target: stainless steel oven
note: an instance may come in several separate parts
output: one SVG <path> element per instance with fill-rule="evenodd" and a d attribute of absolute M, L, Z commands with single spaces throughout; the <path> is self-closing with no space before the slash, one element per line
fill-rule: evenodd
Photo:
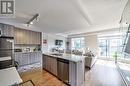
<path fill-rule="evenodd" d="M 7 68 L 13 65 L 14 63 L 13 59 L 14 45 L 13 43 L 14 39 L 13 37 L 0 37 L 0 58 L 3 59 L 8 57 L 12 57 L 11 58 L 10 60 L 5 60 L 1 61 L 0 59 L 0 69 Z"/>

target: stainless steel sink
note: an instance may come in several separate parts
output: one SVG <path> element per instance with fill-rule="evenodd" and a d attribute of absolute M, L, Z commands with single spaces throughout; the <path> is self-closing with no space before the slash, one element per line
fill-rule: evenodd
<path fill-rule="evenodd" d="M 52 54 L 50 55 L 60 56 L 64 55 L 59 53 L 60 54 L 57 53 Z"/>

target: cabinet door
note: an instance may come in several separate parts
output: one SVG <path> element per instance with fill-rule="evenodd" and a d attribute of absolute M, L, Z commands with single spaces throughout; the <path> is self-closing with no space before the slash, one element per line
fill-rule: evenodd
<path fill-rule="evenodd" d="M 20 67 L 22 64 L 22 53 L 14 53 L 15 61 L 17 61 Z"/>
<path fill-rule="evenodd" d="M 48 60 L 46 55 L 43 55 L 43 69 L 44 67 L 47 71 L 48 69 Z"/>
<path fill-rule="evenodd" d="M 25 44 L 29 44 L 29 39 L 28 41 L 29 37 L 29 31 L 27 30 L 23 30 L 24 35 L 23 36 L 23 40 L 24 38 L 23 43 Z"/>
<path fill-rule="evenodd" d="M 36 31 L 35 33 L 35 38 L 34 36 L 35 40 L 35 44 L 38 44 L 38 35 Z"/>
<path fill-rule="evenodd" d="M 27 37 L 28 39 L 27 35 L 27 31 L 23 29 L 20 29 L 22 34 L 22 36 L 20 40 L 21 42 L 21 44 L 27 44 Z"/>
<path fill-rule="evenodd" d="M 38 62 L 42 62 L 42 52 L 36 52 L 37 63 Z"/>
<path fill-rule="evenodd" d="M 45 69 L 49 70 L 48 69 L 47 67 L 48 65 L 47 58 L 48 57 L 44 56 L 44 64 L 43 62 Z"/>
<path fill-rule="evenodd" d="M 42 35 L 41 32 L 39 32 L 38 37 L 38 44 L 41 44 Z"/>
<path fill-rule="evenodd" d="M 50 63 L 51 61 L 49 57 L 46 58 L 47 64 L 47 70 L 50 71 L 51 71 L 51 67 Z"/>
<path fill-rule="evenodd" d="M 37 44 L 41 44 L 41 33 L 39 32 L 34 32 L 35 36 L 34 38 L 35 40 L 34 39 L 35 42 L 33 43 Z"/>
<path fill-rule="evenodd" d="M 29 58 L 29 53 L 23 53 L 22 56 L 22 64 L 25 65 L 29 64 L 30 63 Z"/>
<path fill-rule="evenodd" d="M 45 55 L 42 55 L 42 67 L 46 69 L 46 59 Z"/>
<path fill-rule="evenodd" d="M 14 32 L 15 44 L 22 44 L 23 36 L 24 35 L 21 29 L 17 28 L 16 29 L 15 27 Z"/>
<path fill-rule="evenodd" d="M 30 54 L 30 63 L 35 63 L 35 57 L 33 52 L 31 53 Z"/>
<path fill-rule="evenodd" d="M 51 67 L 50 62 L 50 58 L 47 56 L 45 55 L 43 56 L 44 60 L 43 58 L 43 65 L 44 63 L 43 67 L 47 70 L 50 71 Z"/>
<path fill-rule="evenodd" d="M 35 32 L 35 41 L 36 39 L 35 44 L 38 44 L 38 32 Z"/>
<path fill-rule="evenodd" d="M 51 67 L 51 73 L 54 73 L 52 74 L 57 75 L 57 59 L 52 57 L 50 59 L 52 60 L 50 61 Z"/>
<path fill-rule="evenodd" d="M 26 38 L 25 37 L 26 41 L 26 44 L 32 44 L 31 40 L 32 38 L 31 32 L 33 31 L 25 30 L 25 34 Z"/>
<path fill-rule="evenodd" d="M 33 37 L 33 31 L 30 31 L 29 36 L 31 37 L 29 38 L 30 44 L 35 44 L 33 42 L 34 38 Z"/>
<path fill-rule="evenodd" d="M 19 53 L 18 60 L 19 65 L 22 66 L 23 64 L 23 59 L 22 61 L 23 57 L 22 59 L 22 53 Z"/>
<path fill-rule="evenodd" d="M 36 62 L 39 62 L 39 53 L 37 51 L 35 54 L 36 58 Z"/>
<path fill-rule="evenodd" d="M 32 34 L 32 39 L 31 40 L 32 44 L 36 44 L 36 32 L 32 31 L 31 36 Z"/>
<path fill-rule="evenodd" d="M 44 68 L 55 75 L 57 75 L 57 59 L 56 58 L 44 55 L 43 56 L 43 68 Z"/>
<path fill-rule="evenodd" d="M 15 28 L 14 31 L 14 44 L 17 44 L 18 42 L 18 29 Z"/>
<path fill-rule="evenodd" d="M 36 44 L 39 44 L 39 32 L 36 33 L 36 37 L 37 39 Z"/>
<path fill-rule="evenodd" d="M 37 52 L 33 53 L 34 59 L 35 64 L 37 61 L 37 53 L 35 53 Z"/>
<path fill-rule="evenodd" d="M 14 31 L 15 44 L 26 44 L 27 42 L 27 38 L 26 33 L 27 35 L 26 30 L 18 28 L 15 28 Z"/>
<path fill-rule="evenodd" d="M 41 33 L 39 32 L 37 32 L 37 44 L 41 44 Z"/>
<path fill-rule="evenodd" d="M 14 27 L 10 25 L 6 25 L 6 33 L 5 31 L 6 35 L 6 36 L 13 37 L 14 37 Z"/>

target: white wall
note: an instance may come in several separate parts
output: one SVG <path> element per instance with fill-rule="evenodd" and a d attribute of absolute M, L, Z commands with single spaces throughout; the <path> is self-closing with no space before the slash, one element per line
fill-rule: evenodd
<path fill-rule="evenodd" d="M 62 36 L 58 35 L 55 35 L 42 33 L 42 51 L 45 52 L 49 52 L 52 48 L 56 47 L 55 42 L 56 39 L 63 40 L 63 45 L 61 46 L 64 50 L 65 49 L 65 45 L 66 41 L 65 43 L 66 39 L 66 38 Z M 43 44 L 43 40 L 46 39 L 47 40 L 47 44 Z"/>
<path fill-rule="evenodd" d="M 90 48 L 89 49 L 97 54 L 98 54 L 98 38 L 96 34 L 94 35 L 89 35 L 85 36 L 85 39 L 86 47 Z"/>

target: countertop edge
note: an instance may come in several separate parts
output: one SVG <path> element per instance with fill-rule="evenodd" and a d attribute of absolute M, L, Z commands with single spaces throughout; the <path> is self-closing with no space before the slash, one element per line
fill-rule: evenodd
<path fill-rule="evenodd" d="M 72 62 L 76 62 L 75 63 L 82 61 L 85 57 L 84 56 L 80 56 L 84 58 L 77 60 L 71 59 L 63 58 L 63 56 L 61 56 L 51 55 L 51 53 L 44 53 L 41 55 L 44 55 L 51 56 L 51 57 L 63 59 L 68 60 Z M 76 54 L 75 56 L 77 56 Z M 78 57 L 80 57 L 79 55 Z"/>

